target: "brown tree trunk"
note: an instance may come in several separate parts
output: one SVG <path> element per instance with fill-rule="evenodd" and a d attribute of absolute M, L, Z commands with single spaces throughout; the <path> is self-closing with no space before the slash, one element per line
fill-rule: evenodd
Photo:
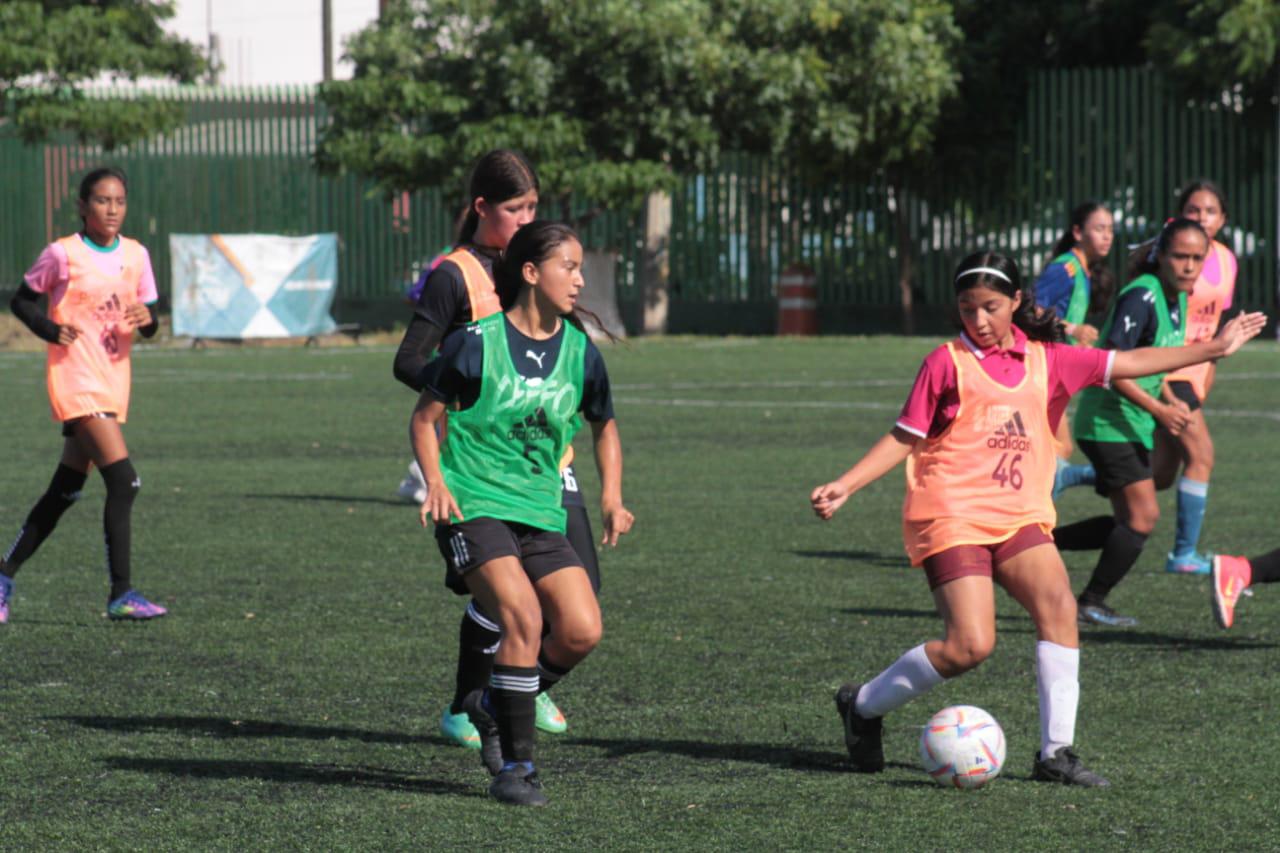
<path fill-rule="evenodd" d="M 909 335 L 915 332 L 913 291 L 914 265 L 913 243 L 910 232 L 910 218 L 901 173 L 895 171 L 891 172 L 890 187 L 894 204 L 895 233 L 898 265 L 898 284 L 902 314 L 903 332 Z"/>

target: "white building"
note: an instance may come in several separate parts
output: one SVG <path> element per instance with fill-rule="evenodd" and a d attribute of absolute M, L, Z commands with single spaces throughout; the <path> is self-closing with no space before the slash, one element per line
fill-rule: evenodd
<path fill-rule="evenodd" d="M 177 0 L 175 16 L 165 23 L 166 29 L 202 46 L 208 46 L 214 36 L 222 67 L 219 84 L 245 86 L 314 83 L 321 82 L 323 66 L 322 0 Z M 329 0 L 332 12 L 334 78 L 345 79 L 352 75 L 352 65 L 341 60 L 345 39 L 378 18 L 379 0 Z"/>

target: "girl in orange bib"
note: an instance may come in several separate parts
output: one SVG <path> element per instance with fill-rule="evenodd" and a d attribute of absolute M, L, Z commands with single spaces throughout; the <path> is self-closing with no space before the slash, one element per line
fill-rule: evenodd
<path fill-rule="evenodd" d="M 1051 497 L 1055 460 L 1053 435 L 1071 395 L 1087 386 L 1160 371 L 1229 353 L 1260 331 L 1266 319 L 1256 314 L 1233 321 L 1215 341 L 1193 347 L 1119 352 L 1072 347 L 1062 342 L 1062 326 L 1052 314 L 1038 314 L 1012 260 L 988 251 L 968 256 L 957 269 L 954 282 L 963 330 L 959 338 L 934 350 L 925 360 L 897 425 L 839 478 L 812 491 L 811 506 L 820 519 L 829 519 L 852 495 L 906 460 L 907 490 L 903 513 L 904 541 L 913 565 L 923 566 L 945 629 L 943 638 L 916 646 L 868 683 L 843 685 L 835 697 L 851 761 L 863 773 L 883 770 L 882 716 L 944 681 L 974 668 L 992 653 L 995 641 L 994 585 L 998 583 L 1028 612 L 1037 628 L 1036 658 L 1042 744 L 1033 764 L 1033 779 L 1085 786 L 1106 786 L 1108 780 L 1085 768 L 1072 749 L 1078 698 L 1079 645 L 1075 602 L 1064 566 L 1050 535 L 1056 518 Z"/>
<path fill-rule="evenodd" d="M 104 529 L 110 585 L 107 612 L 112 619 L 151 619 L 167 612 L 132 589 L 130 578 L 131 507 L 141 483 L 130 462 L 121 427 L 127 419 L 130 391 L 130 349 L 134 330 L 150 338 L 158 328 L 154 307 L 157 297 L 154 275 L 146 250 L 139 243 L 119 235 L 127 209 L 126 178 L 118 169 L 102 168 L 87 174 L 79 188 L 79 210 L 84 226 L 82 231 L 49 244 L 29 272 L 11 305 L 14 314 L 48 344 L 47 383 L 54 421 L 61 422 L 64 444 L 61 461 L 46 492 L 31 510 L 18 536 L 0 560 L 0 623 L 7 622 L 15 574 L 55 527 L 62 514 L 79 498 L 91 467 L 97 465 L 106 487 Z M 42 293 L 49 299 L 48 316 L 40 314 L 37 300 Z"/>
<path fill-rule="evenodd" d="M 1166 559 L 1166 571 L 1178 573 L 1208 574 L 1213 556 L 1197 550 L 1216 453 L 1203 408 L 1215 376 L 1215 365 L 1207 361 L 1166 375 L 1161 397 L 1166 401 L 1185 405 L 1188 411 L 1185 427 L 1175 435 L 1160 427 L 1156 431 L 1152 465 L 1156 489 L 1163 490 L 1177 482 L 1175 542 Z M 1238 268 L 1236 257 L 1226 245 L 1216 239 L 1227 218 L 1227 206 L 1222 191 L 1212 181 L 1200 179 L 1184 188 L 1178 200 L 1178 215 L 1199 223 L 1210 242 L 1200 274 L 1188 296 L 1187 315 L 1184 320 L 1186 343 L 1212 339 L 1225 312 L 1232 307 Z"/>

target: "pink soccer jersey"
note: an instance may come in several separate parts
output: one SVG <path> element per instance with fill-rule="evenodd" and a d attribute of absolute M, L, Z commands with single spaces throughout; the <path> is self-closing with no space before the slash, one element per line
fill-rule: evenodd
<path fill-rule="evenodd" d="M 899 429 L 922 438 L 939 436 L 954 419 L 959 407 L 957 376 L 954 364 L 943 345 L 934 350 L 925 358 L 896 423 Z M 1049 424 L 1055 429 L 1071 397 L 1085 387 L 1108 384 L 1115 351 L 1050 343 L 1045 345 L 1049 387 L 1048 408 Z M 983 349 L 962 332 L 959 339 L 965 347 L 977 355 L 984 373 L 998 383 L 1009 388 L 1017 386 L 1026 375 L 1026 334 L 1013 326 L 1015 342 L 1011 348 L 1002 350 L 995 346 Z"/>

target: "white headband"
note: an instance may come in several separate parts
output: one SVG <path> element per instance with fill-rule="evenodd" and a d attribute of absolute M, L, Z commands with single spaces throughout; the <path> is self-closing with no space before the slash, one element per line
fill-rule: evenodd
<path fill-rule="evenodd" d="M 961 273 L 955 280 L 957 284 L 962 278 L 972 274 L 983 273 L 991 275 L 1011 284 L 1012 283 L 1009 277 L 998 269 L 983 266 L 969 269 Z"/>

